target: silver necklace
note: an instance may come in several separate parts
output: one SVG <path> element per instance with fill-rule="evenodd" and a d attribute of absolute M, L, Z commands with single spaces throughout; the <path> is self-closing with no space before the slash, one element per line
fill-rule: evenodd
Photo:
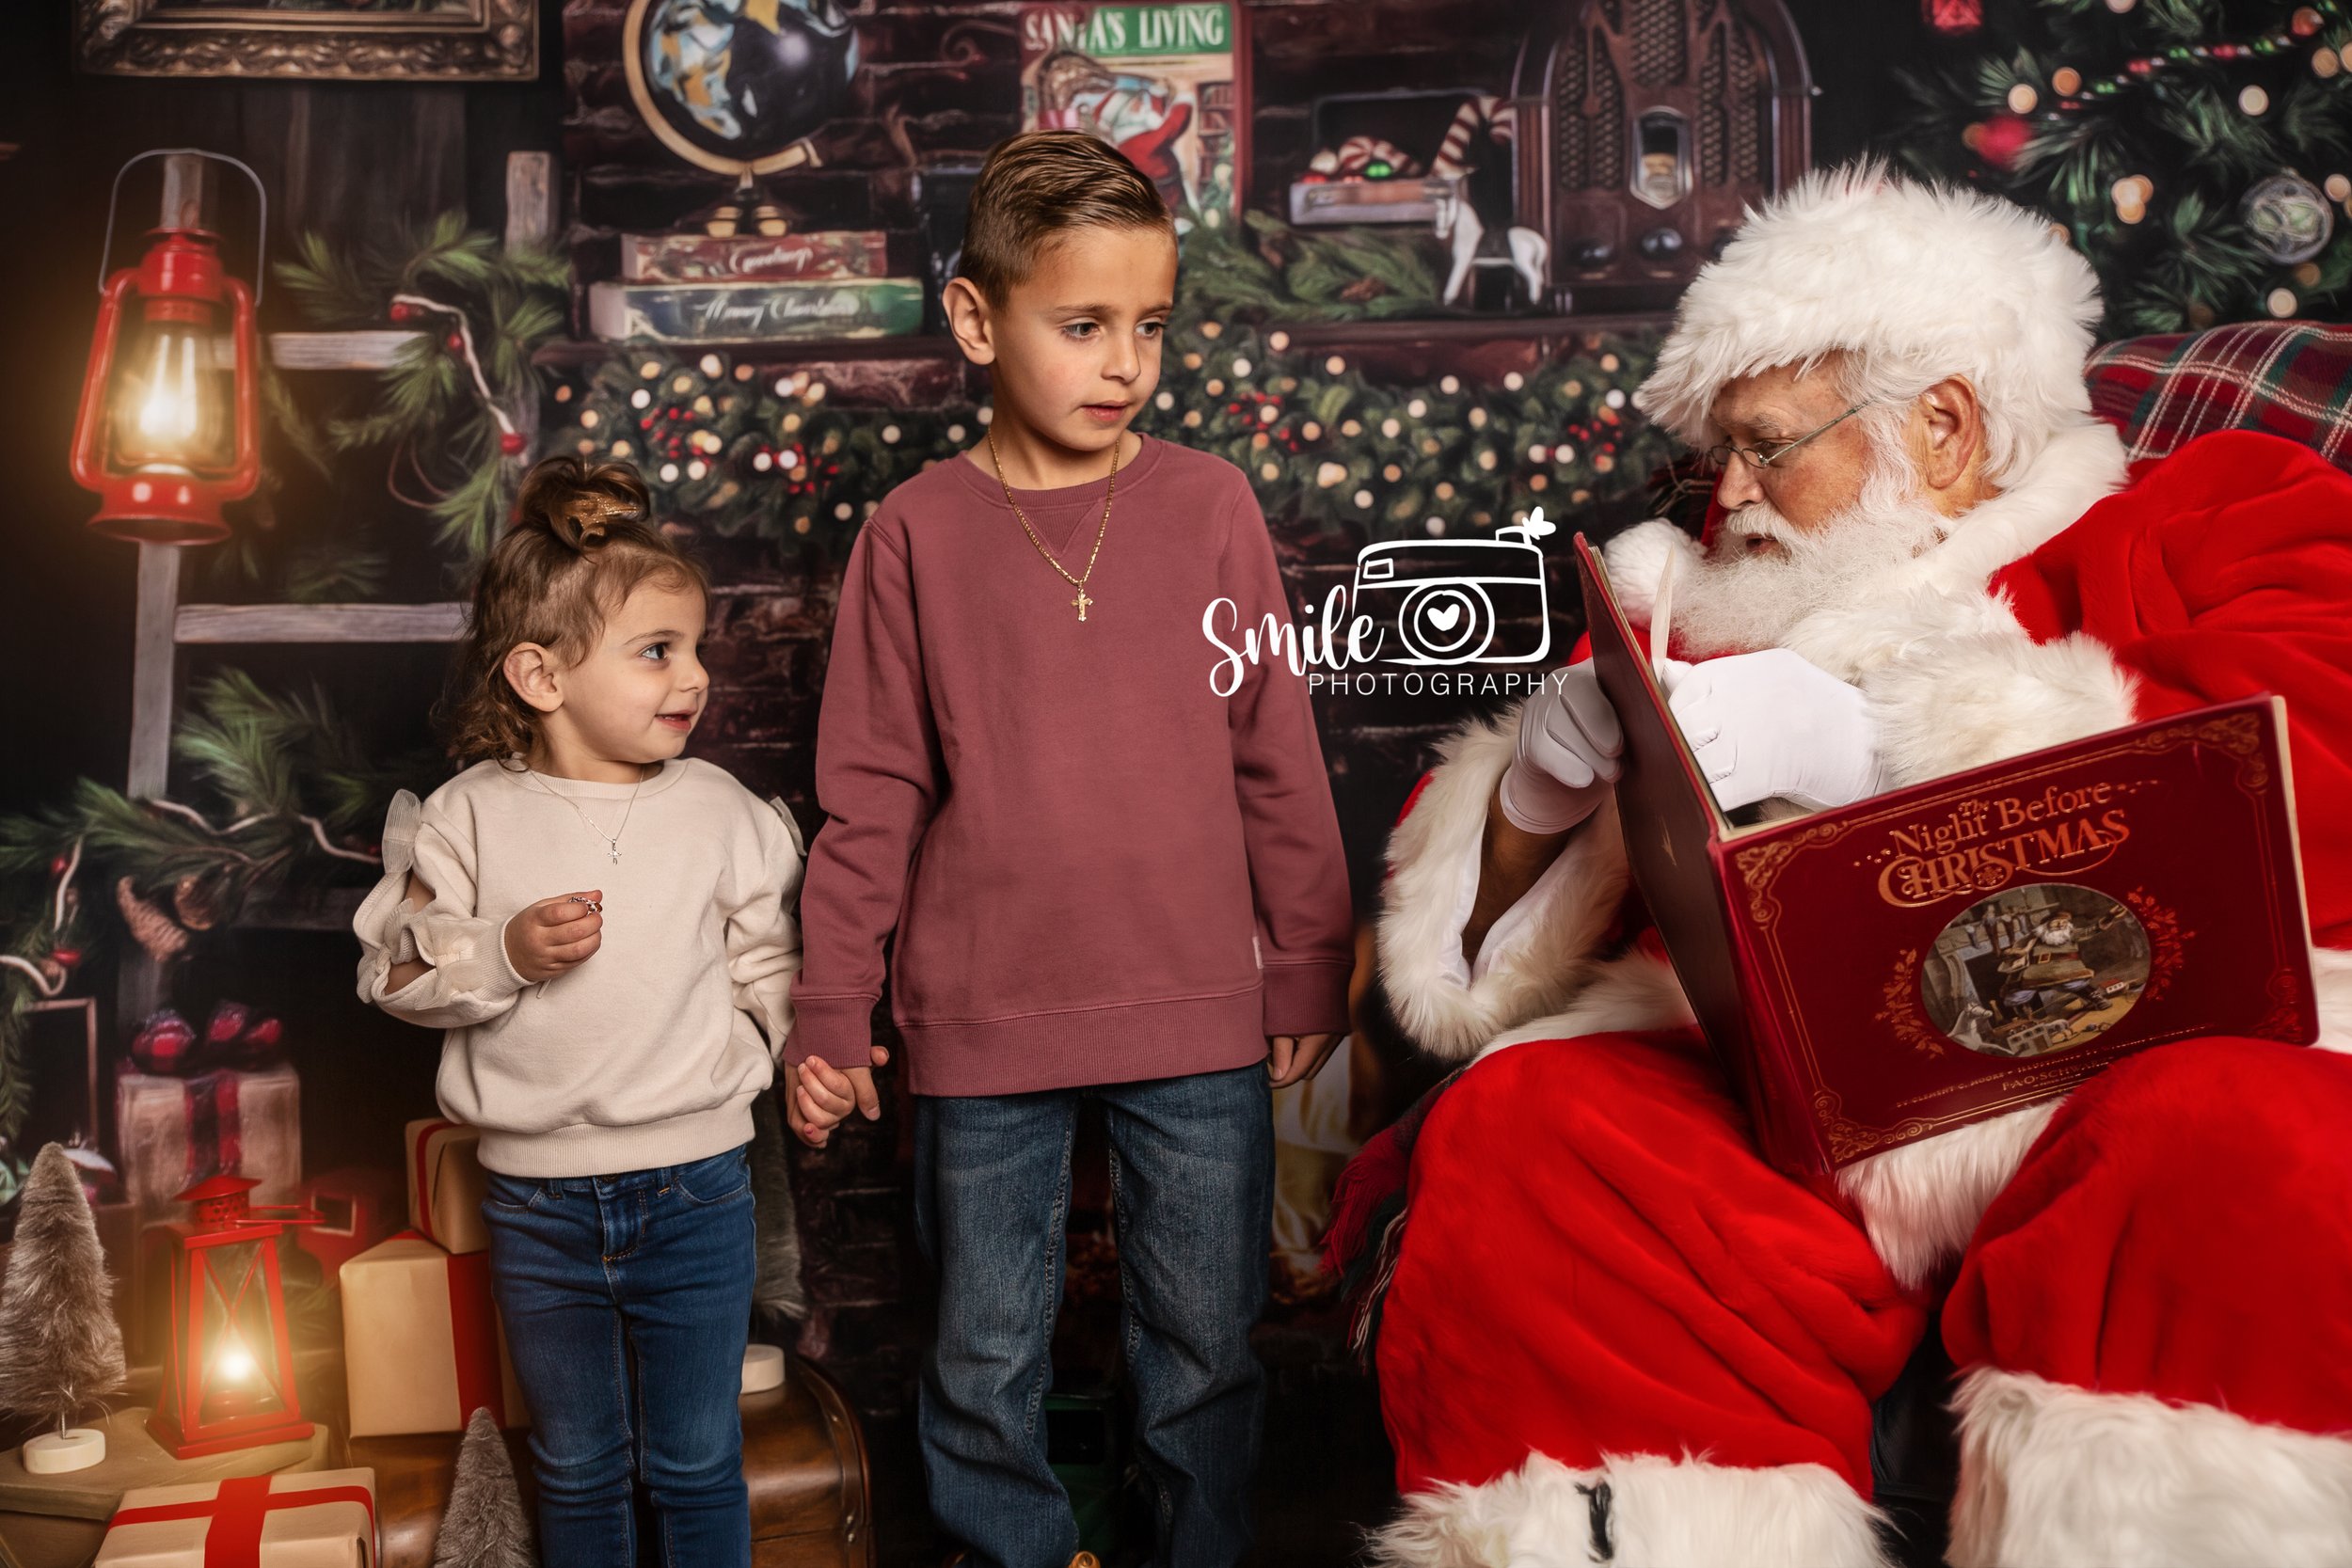
<path fill-rule="evenodd" d="M 625 832 L 630 810 L 644 779 L 642 773 L 626 804 L 621 821 L 612 833 L 606 834 L 572 798 L 555 790 L 534 771 L 527 768 L 527 773 L 542 789 L 569 805 L 590 830 L 606 844 L 611 861 L 616 864 L 621 861 L 620 837 Z"/>

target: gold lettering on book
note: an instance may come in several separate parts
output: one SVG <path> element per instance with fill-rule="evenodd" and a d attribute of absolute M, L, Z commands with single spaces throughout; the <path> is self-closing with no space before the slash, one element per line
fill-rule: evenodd
<path fill-rule="evenodd" d="M 1961 802 L 1940 818 L 1919 820 L 1890 830 L 1877 885 L 1882 900 L 1893 906 L 1914 908 L 1994 891 L 2020 875 L 2052 876 L 2078 872 L 2102 863 L 2131 835 L 2126 810 L 2113 801 L 2130 787 L 2105 781 L 2077 787 L 2047 785 L 2039 794 L 2004 796 Z"/>

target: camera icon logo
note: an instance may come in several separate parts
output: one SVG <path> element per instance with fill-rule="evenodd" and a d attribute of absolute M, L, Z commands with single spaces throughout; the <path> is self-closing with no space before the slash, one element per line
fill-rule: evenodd
<path fill-rule="evenodd" d="M 1394 626 L 1405 653 L 1381 661 L 1416 667 L 1537 663 L 1548 657 L 1550 632 L 1543 550 L 1534 542 L 1558 531 L 1538 506 L 1519 524 L 1498 529 L 1491 539 L 1396 541 L 1369 545 L 1360 549 L 1351 593 L 1351 613 Z"/>

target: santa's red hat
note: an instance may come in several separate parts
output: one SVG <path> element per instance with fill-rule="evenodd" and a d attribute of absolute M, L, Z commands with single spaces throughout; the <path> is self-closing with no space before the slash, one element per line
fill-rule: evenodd
<path fill-rule="evenodd" d="M 1714 396 L 1730 380 L 1786 364 L 1811 365 L 1835 351 L 1858 351 L 1880 375 L 1920 390 L 1947 375 L 1963 374 L 1975 385 L 1986 414 L 1988 476 L 1996 482 L 2030 462 L 2052 433 L 2089 421 L 2083 368 L 2102 309 L 2093 270 L 2047 218 L 1991 195 L 1902 180 L 1874 160 L 1813 173 L 1751 214 L 1718 260 L 1702 268 L 1683 296 L 1654 371 L 1636 394 L 1635 405 L 1688 444 L 1720 441 L 1708 415 Z"/>

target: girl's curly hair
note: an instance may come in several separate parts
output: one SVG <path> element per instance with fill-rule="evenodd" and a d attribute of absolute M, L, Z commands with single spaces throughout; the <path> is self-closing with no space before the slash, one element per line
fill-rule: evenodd
<path fill-rule="evenodd" d="M 544 458 L 527 474 L 517 500 L 515 520 L 485 559 L 474 580 L 471 610 L 437 716 L 450 755 L 459 768 L 530 752 L 541 718 L 513 689 L 502 670 L 507 656 L 517 644 L 537 642 L 567 665 L 586 657 L 608 617 L 639 585 L 654 580 L 708 594 L 708 580 L 702 568 L 651 521 L 650 497 L 639 471 L 626 462 L 589 463 L 573 455 Z"/>

